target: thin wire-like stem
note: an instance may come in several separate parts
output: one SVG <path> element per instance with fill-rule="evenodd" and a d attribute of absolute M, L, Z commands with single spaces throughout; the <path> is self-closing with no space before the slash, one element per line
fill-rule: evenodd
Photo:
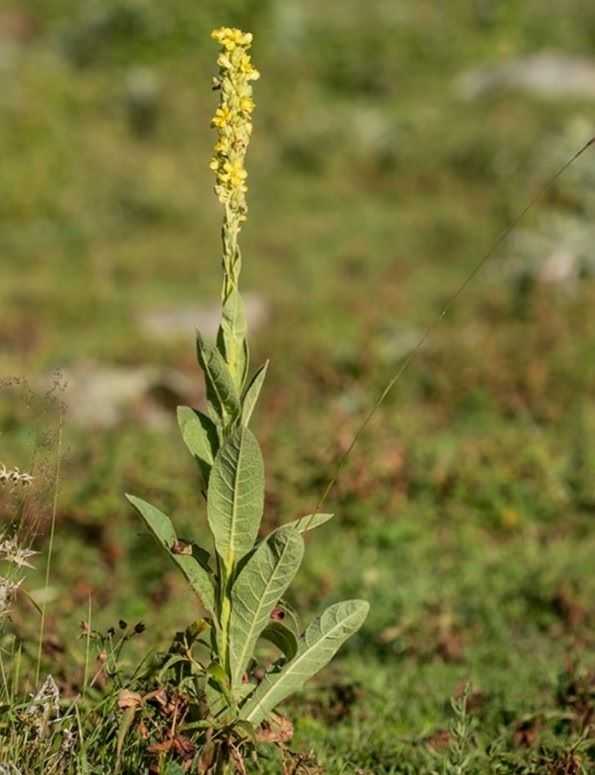
<path fill-rule="evenodd" d="M 90 661 L 91 628 L 92 626 L 92 599 L 91 594 L 89 594 L 88 603 L 87 629 L 86 632 L 85 655 L 84 672 L 82 693 L 83 697 L 86 693 L 88 685 Z"/>
<path fill-rule="evenodd" d="M 417 357 L 423 347 L 459 299 L 483 268 L 494 256 L 501 245 L 505 242 L 531 209 L 550 191 L 560 177 L 591 147 L 595 146 L 595 135 L 582 146 L 544 183 L 530 199 L 528 203 L 498 236 L 490 248 L 475 265 L 443 307 L 436 319 L 429 324 L 412 350 L 407 354 L 394 375 L 388 382 L 354 434 L 348 447 L 337 461 L 334 473 L 324 490 L 316 508 L 316 512 L 320 511 L 337 482 L 342 471 L 359 439 L 388 396 Z"/>
<path fill-rule="evenodd" d="M 45 593 L 43 603 L 42 601 L 40 624 L 37 660 L 35 676 L 35 684 L 39 684 L 45 629 L 47 605 L 47 591 L 49 588 L 55 531 L 59 488 L 61 473 L 63 422 L 63 408 L 60 408 L 58 425 L 55 472 L 54 479 L 53 498 L 51 519 L 44 587 Z"/>

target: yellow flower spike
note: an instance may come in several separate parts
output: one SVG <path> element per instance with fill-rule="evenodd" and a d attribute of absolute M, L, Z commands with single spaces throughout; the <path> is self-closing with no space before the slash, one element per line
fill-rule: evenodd
<path fill-rule="evenodd" d="M 254 37 L 236 28 L 222 27 L 212 32 L 212 38 L 222 47 L 217 59 L 219 69 L 215 80 L 219 97 L 219 104 L 211 123 L 218 133 L 210 166 L 215 175 L 215 192 L 224 209 L 222 234 L 224 286 L 222 290 L 223 312 L 221 332 L 224 356 L 239 390 L 243 388 L 247 366 L 247 354 L 244 334 L 245 320 L 238 285 L 241 263 L 241 256 L 238 242 L 241 228 L 246 219 L 247 211 L 246 195 L 248 174 L 245 168 L 245 158 L 252 131 L 251 117 L 255 107 L 252 95 L 252 82 L 258 79 L 259 74 L 253 65 L 249 51 Z"/>
<path fill-rule="evenodd" d="M 234 243 L 247 210 L 245 195 L 247 175 L 244 163 L 247 148 L 252 131 L 251 115 L 255 108 L 251 83 L 259 77 L 248 52 L 252 44 L 253 36 L 236 28 L 222 27 L 212 31 L 212 38 L 218 42 L 222 49 L 218 59 L 219 72 L 216 80 L 219 88 L 220 102 L 211 123 L 218 132 L 211 168 L 216 176 L 215 194 L 226 207 L 225 218 L 235 231 L 236 237 L 227 243 Z M 234 262 L 230 255 L 228 263 L 230 267 Z"/>

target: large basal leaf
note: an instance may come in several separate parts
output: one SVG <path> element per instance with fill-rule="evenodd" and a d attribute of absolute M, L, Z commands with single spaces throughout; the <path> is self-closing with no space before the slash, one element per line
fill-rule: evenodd
<path fill-rule="evenodd" d="M 246 426 L 248 426 L 261 391 L 266 375 L 268 369 L 269 361 L 267 361 L 256 373 L 250 383 L 245 392 L 242 403 L 242 423 Z"/>
<path fill-rule="evenodd" d="M 239 394 L 224 358 L 216 348 L 206 343 L 199 335 L 197 339 L 197 349 L 199 361 L 205 375 L 207 400 L 211 409 L 225 426 L 240 414 L 240 403 Z"/>
<path fill-rule="evenodd" d="M 304 550 L 304 544 L 302 536 L 292 528 L 285 528 L 272 534 L 262 542 L 243 567 L 233 585 L 231 596 L 232 605 L 229 630 L 230 662 L 233 688 L 240 686 L 243 675 L 253 654 L 257 640 L 270 621 L 273 610 L 293 579 L 302 561 Z"/>
<path fill-rule="evenodd" d="M 264 506 L 264 466 L 258 442 L 252 433 L 244 427 L 237 427 L 231 433 L 217 454 L 210 476 L 207 501 L 208 522 L 214 537 L 216 548 L 228 571 L 231 571 L 235 564 L 252 549 L 258 534 Z"/>
<path fill-rule="evenodd" d="M 370 606 L 366 601 L 353 600 L 336 604 L 330 607 L 308 627 L 300 640 L 297 655 L 278 672 L 269 674 L 249 697 L 241 709 L 240 717 L 257 726 L 273 709 L 290 695 L 303 687 L 304 683 L 322 669 L 333 657 L 344 642 L 362 626 Z"/>
<path fill-rule="evenodd" d="M 178 424 L 184 441 L 188 449 L 198 463 L 206 487 L 214 460 L 219 447 L 219 440 L 216 426 L 210 418 L 198 411 L 186 406 L 178 406 L 177 411 Z"/>
<path fill-rule="evenodd" d="M 147 502 L 137 497 L 127 494 L 126 497 L 139 513 L 158 542 L 167 552 L 171 559 L 180 569 L 194 590 L 200 598 L 203 605 L 215 621 L 215 595 L 213 585 L 209 573 L 192 554 L 175 552 L 178 541 L 174 527 L 169 517 Z"/>

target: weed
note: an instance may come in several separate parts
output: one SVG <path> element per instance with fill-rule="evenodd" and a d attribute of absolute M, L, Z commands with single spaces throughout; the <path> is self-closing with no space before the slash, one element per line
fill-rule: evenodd
<path fill-rule="evenodd" d="M 369 604 L 355 599 L 333 605 L 302 632 L 295 614 L 282 600 L 302 561 L 305 533 L 328 522 L 332 515 L 313 512 L 257 540 L 264 507 L 264 466 L 258 442 L 248 427 L 265 379 L 268 362 L 249 379 L 249 357 L 245 313 L 239 289 L 241 258 L 238 238 L 247 213 L 245 156 L 252 130 L 252 82 L 259 77 L 249 54 L 253 35 L 233 28 L 221 28 L 212 33 L 222 50 L 218 58 L 219 72 L 213 87 L 220 92 L 220 103 L 211 122 L 219 134 L 210 166 L 216 176 L 215 191 L 224 208 L 222 235 L 223 267 L 221 322 L 215 347 L 197 336 L 198 359 L 205 377 L 208 414 L 186 407 L 178 407 L 178 418 L 182 436 L 199 469 L 206 501 L 208 523 L 215 546 L 214 558 L 199 545 L 178 538 L 170 518 L 145 501 L 128 496 L 157 540 L 181 571 L 208 613 L 187 638 L 184 658 L 202 699 L 180 712 L 183 716 L 207 703 L 206 730 L 201 737 L 204 772 L 245 771 L 244 750 L 247 741 L 285 741 L 289 733 L 270 720 L 275 708 L 329 662 L 346 639 L 360 628 L 367 614 Z M 195 756 L 195 744 L 183 742 L 171 734 L 168 741 L 148 749 L 164 754 L 174 750 L 183 758 Z M 261 638 L 275 645 L 281 656 L 263 669 L 256 660 L 256 645 Z M 257 730 L 266 721 L 265 731 Z"/>

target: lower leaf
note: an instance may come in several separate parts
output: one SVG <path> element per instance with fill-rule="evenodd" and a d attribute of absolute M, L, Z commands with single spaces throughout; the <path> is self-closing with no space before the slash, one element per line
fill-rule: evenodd
<path fill-rule="evenodd" d="M 135 496 L 127 494 L 126 497 L 139 513 L 157 541 L 167 552 L 171 559 L 180 569 L 200 599 L 205 608 L 216 622 L 215 594 L 211 578 L 207 570 L 203 567 L 192 553 L 179 553 L 175 551 L 178 541 L 174 527 L 169 517 L 147 502 Z"/>
<path fill-rule="evenodd" d="M 241 708 L 240 717 L 255 725 L 260 724 L 275 707 L 293 693 L 301 689 L 303 685 L 332 659 L 343 643 L 361 627 L 369 611 L 369 603 L 359 600 L 352 600 L 336 604 L 330 607 L 307 628 L 299 643 L 297 654 L 278 672 L 269 673 Z"/>
<path fill-rule="evenodd" d="M 232 609 L 229 628 L 230 660 L 232 683 L 234 690 L 241 685 L 243 675 L 253 654 L 257 640 L 270 621 L 274 609 L 294 577 L 302 561 L 304 550 L 304 544 L 302 536 L 292 528 L 285 528 L 274 533 L 261 543 L 242 569 L 233 585 L 231 596 Z"/>

